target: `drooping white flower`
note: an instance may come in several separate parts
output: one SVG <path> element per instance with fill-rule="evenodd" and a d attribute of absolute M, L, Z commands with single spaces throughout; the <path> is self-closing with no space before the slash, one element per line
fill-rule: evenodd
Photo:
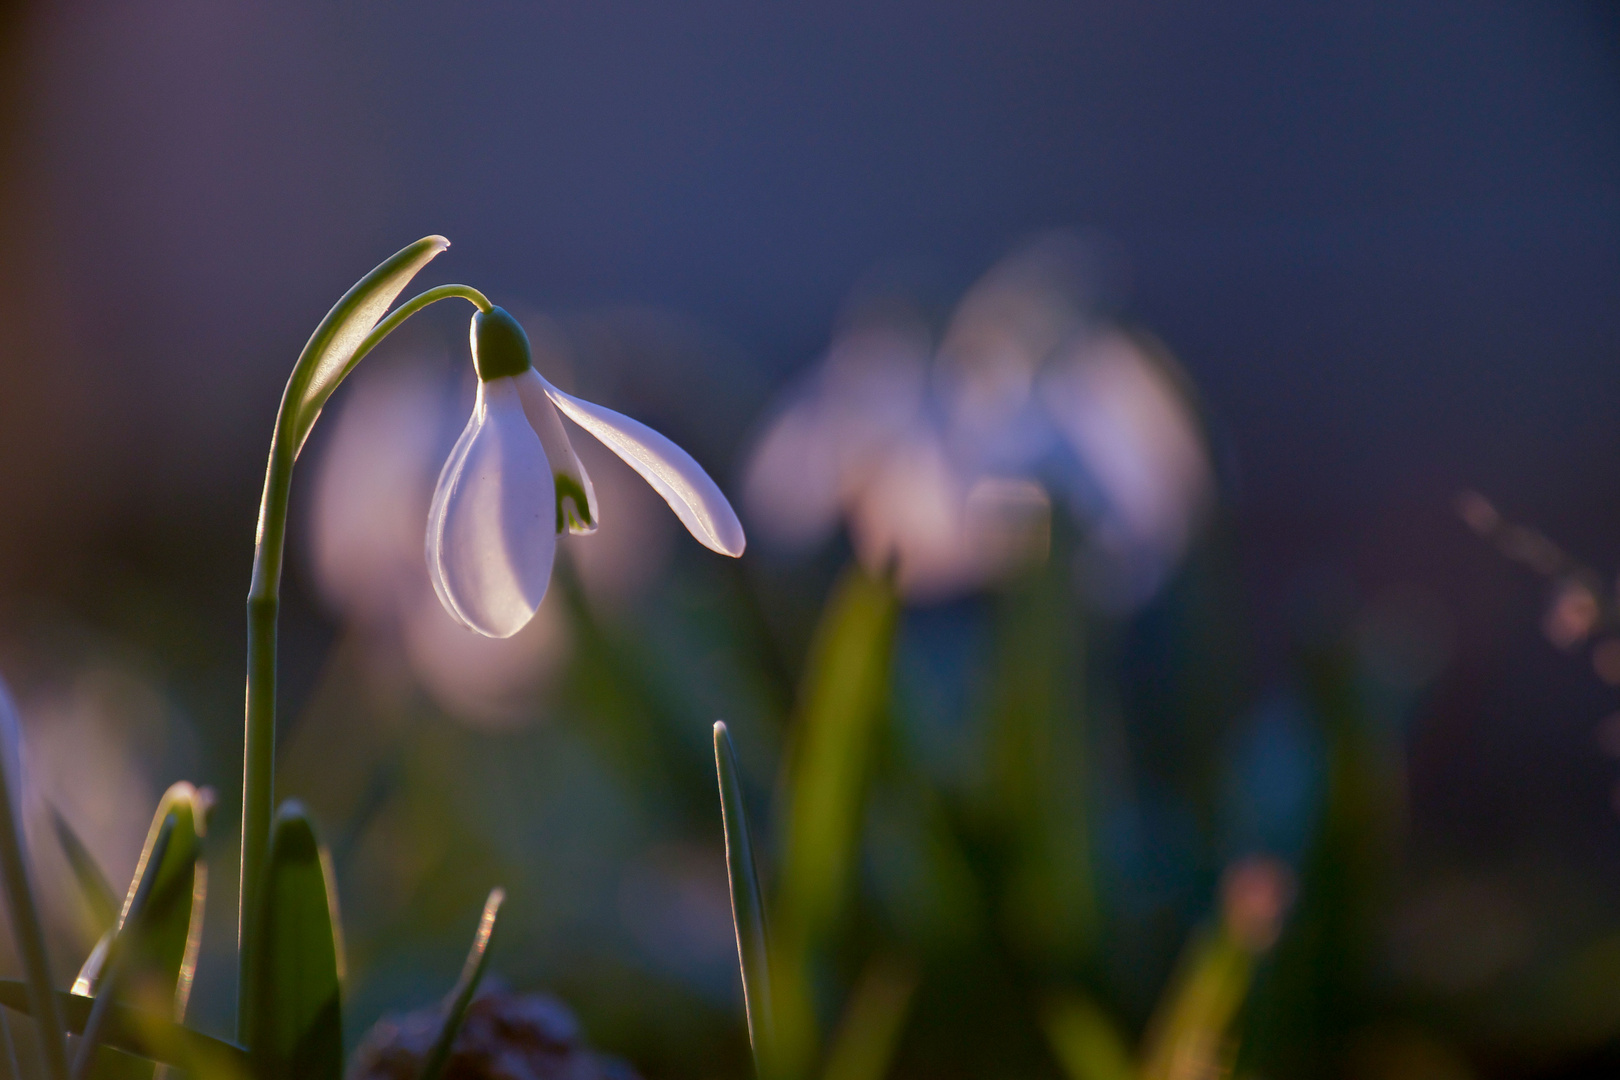
<path fill-rule="evenodd" d="M 746 541 L 736 514 L 713 480 L 683 449 L 639 422 L 556 389 L 533 368 L 528 337 L 517 321 L 499 307 L 474 315 L 471 331 L 473 356 L 480 382 L 474 413 L 442 470 L 429 514 L 426 549 L 430 577 L 443 606 L 463 624 L 489 637 L 508 637 L 523 627 L 536 612 L 549 582 L 558 536 L 566 526 L 573 533 L 591 533 L 597 526 L 597 505 L 591 482 L 570 443 L 558 410 L 598 439 L 639 473 L 668 503 L 693 536 L 713 551 L 738 557 Z"/>

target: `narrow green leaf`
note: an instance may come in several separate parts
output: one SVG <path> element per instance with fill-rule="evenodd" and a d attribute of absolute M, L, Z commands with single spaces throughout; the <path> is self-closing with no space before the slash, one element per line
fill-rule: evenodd
<path fill-rule="evenodd" d="M 10 775 L 21 759 L 6 761 L 13 753 L 0 754 L 0 883 L 4 888 L 14 937 L 26 976 L 29 1000 L 34 1004 L 30 1012 L 38 1018 L 36 1026 L 47 1076 L 52 1080 L 68 1080 L 66 1049 L 56 997 L 52 989 L 48 951 L 30 878 L 30 870 L 17 795 L 21 790 L 21 775 Z M 0 741 L 15 746 L 20 725 L 4 683 L 0 681 Z"/>
<path fill-rule="evenodd" d="M 868 763 L 887 713 L 891 689 L 891 663 L 900 609 L 891 581 L 873 578 L 852 567 L 839 583 L 823 614 L 812 645 L 784 787 L 787 809 L 772 957 L 776 1048 L 783 1075 L 793 1080 L 806 1075 L 818 1041 L 810 988 L 812 955 L 840 914 L 858 854 L 858 844 L 867 786 Z"/>
<path fill-rule="evenodd" d="M 123 962 L 120 997 L 148 1012 L 170 1015 L 175 1021 L 184 1020 L 200 945 L 208 881 L 202 845 L 213 800 L 212 791 L 181 782 L 170 787 L 159 804 L 118 919 L 119 930 L 128 925 L 134 898 L 151 860 L 158 858 L 154 891 L 137 923 Z M 100 944 L 80 971 L 73 988 L 78 995 L 94 994 L 108 950 Z M 173 818 L 173 836 L 165 853 L 156 856 L 156 844 L 165 822 Z"/>
<path fill-rule="evenodd" d="M 319 324 L 302 351 L 288 387 L 288 405 L 294 409 L 293 445 L 301 446 L 328 398 L 351 369 L 357 350 L 413 277 L 430 261 L 450 245 L 443 236 L 425 237 L 391 256 L 349 289 Z"/>
<path fill-rule="evenodd" d="M 1142 1080 L 1175 1080 L 1180 1077 L 1225 1075 L 1231 1054 L 1228 1030 L 1249 989 L 1253 968 L 1253 956 L 1225 932 L 1203 934 L 1191 944 L 1150 1025 L 1143 1053 Z"/>
<path fill-rule="evenodd" d="M 500 907 L 506 895 L 501 887 L 495 887 L 488 896 L 475 936 L 456 986 L 445 1002 L 445 1016 L 438 1035 L 424 1062 L 420 1080 L 438 1080 L 450 1057 L 454 1041 L 462 1026 L 468 1009 L 484 976 L 489 959 L 489 947 Z"/>
<path fill-rule="evenodd" d="M 7 1080 L 22 1080 L 22 1074 L 16 1053 L 15 1044 L 7 1012 L 4 1008 L 0 1008 L 0 1037 L 4 1044 L 4 1055 L 3 1062 L 7 1070 L 6 1075 Z"/>
<path fill-rule="evenodd" d="M 1137 1070 L 1131 1052 L 1116 1025 L 1090 998 L 1074 992 L 1065 992 L 1052 998 L 1043 1011 L 1043 1026 L 1054 1055 L 1070 1080 L 1135 1080 Z"/>
<path fill-rule="evenodd" d="M 96 1054 L 109 1010 L 120 988 L 120 979 L 137 938 L 141 935 L 144 918 L 167 853 L 175 834 L 176 816 L 171 813 L 164 818 L 126 909 L 124 921 L 106 952 L 106 967 L 73 1062 L 71 1075 L 76 1080 L 86 1077 Z"/>
<path fill-rule="evenodd" d="M 85 845 L 55 805 L 47 803 L 54 831 L 84 900 L 97 936 L 104 934 L 118 922 L 120 902 L 109 880 Z"/>
<path fill-rule="evenodd" d="M 735 753 L 725 723 L 716 721 L 713 731 L 732 908 L 744 994 L 746 1016 L 758 1073 L 769 1074 L 766 1062 L 770 1058 L 773 1022 L 764 904 L 755 866 L 749 826 L 741 792 Z"/>
<path fill-rule="evenodd" d="M 278 811 L 271 836 L 267 862 L 260 889 L 253 946 L 244 959 L 252 986 L 251 1006 L 245 1018 L 246 1040 L 257 1064 L 256 1075 L 269 1080 L 340 1080 L 342 1074 L 341 981 L 334 901 L 323 855 L 310 819 L 299 804 L 288 801 Z"/>
<path fill-rule="evenodd" d="M 246 1052 L 235 1045 L 173 1023 L 165 1018 L 114 1003 L 102 1031 L 102 1045 L 142 1057 L 184 1068 L 199 1064 L 235 1075 L 248 1075 L 250 1063 Z M 57 991 L 53 996 L 54 1009 L 64 1018 L 66 1030 L 74 1035 L 83 1031 L 93 1005 L 92 998 Z M 33 1016 L 29 991 L 25 983 L 13 980 L 0 980 L 0 1005 Z"/>
<path fill-rule="evenodd" d="M 824 1072 L 825 1080 L 883 1080 L 898 1046 L 917 981 L 915 973 L 909 966 L 885 959 L 872 963 L 854 991 L 833 1038 Z"/>
<path fill-rule="evenodd" d="M 998 914 L 1009 938 L 1027 960 L 1046 970 L 1064 970 L 1081 962 L 1094 940 L 1097 921 L 1086 809 L 1088 778 L 1084 726 L 1084 626 L 1072 579 L 1075 546 L 1071 531 L 1060 523 L 1053 529 L 1051 553 L 1044 561 L 1026 567 L 1000 590 L 995 621 L 995 660 L 988 698 L 985 809 L 998 830 L 1007 872 Z"/>

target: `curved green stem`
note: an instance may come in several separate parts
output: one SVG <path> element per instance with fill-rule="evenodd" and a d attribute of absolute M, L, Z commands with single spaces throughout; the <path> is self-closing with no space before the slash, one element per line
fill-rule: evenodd
<path fill-rule="evenodd" d="M 271 444 L 257 528 L 255 553 L 247 611 L 248 649 L 238 938 L 240 955 L 247 955 L 255 931 L 250 918 L 266 858 L 274 810 L 274 757 L 276 730 L 276 680 L 279 595 L 292 473 L 301 444 L 300 429 L 308 430 L 299 406 L 313 373 L 301 363 L 292 373 L 282 399 Z M 483 294 L 469 286 L 452 284 L 430 289 L 402 303 L 374 327 L 344 366 L 344 374 L 411 315 L 440 300 L 462 297 L 484 312 L 493 307 Z M 238 1028 L 249 1013 L 250 987 L 244 967 L 239 961 Z"/>

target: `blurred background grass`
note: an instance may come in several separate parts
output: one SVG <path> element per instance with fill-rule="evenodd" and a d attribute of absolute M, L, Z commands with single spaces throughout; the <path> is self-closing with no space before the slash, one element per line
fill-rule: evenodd
<path fill-rule="evenodd" d="M 438 617 L 419 565 L 425 493 L 471 398 L 459 315 L 423 315 L 365 364 L 312 439 L 299 480 L 283 628 L 283 793 L 307 800 L 332 842 L 348 933 L 351 1040 L 382 1011 L 424 1004 L 451 981 L 487 887 L 509 886 L 498 970 L 516 987 L 552 987 L 577 1008 L 592 1039 L 654 1077 L 736 1076 L 748 1069 L 709 739 L 714 718 L 731 723 L 766 874 L 804 963 L 805 1014 L 827 1040 L 851 998 L 914 984 L 897 1048 L 896 1075 L 1065 1075 L 1058 1030 L 1098 1015 L 1134 1050 L 1190 942 L 1221 921 L 1221 872 L 1254 853 L 1292 866 L 1298 893 L 1239 1020 L 1240 1070 L 1272 1076 L 1606 1076 L 1620 1055 L 1620 843 L 1603 722 L 1618 706 L 1584 639 L 1543 631 L 1548 585 L 1473 536 L 1452 511 L 1455 491 L 1476 487 L 1614 581 L 1620 324 L 1620 27 L 1609 4 L 1284 6 L 826 5 L 811 11 L 660 5 L 59 5 L 12 2 L 0 16 L 0 186 L 9 232 L 0 254 L 0 662 L 25 711 L 33 776 L 117 880 L 128 880 L 156 800 L 172 779 L 238 787 L 244 594 L 262 459 L 282 381 L 309 329 L 348 283 L 398 245 L 433 230 L 457 242 L 428 276 L 472 283 L 527 320 L 549 376 L 669 432 L 736 497 L 754 545 L 737 566 L 703 553 L 615 460 L 588 455 L 607 523 L 568 553 L 536 624 L 508 643 L 470 641 Z M 866 726 L 823 749 L 864 812 L 844 829 L 797 808 L 817 710 L 852 721 Z M 218 1028 L 229 1014 L 233 875 L 216 873 L 192 1016 Z M 41 816 L 33 827 L 60 959 L 88 951 L 68 872 Z M 815 672 L 839 662 L 865 701 L 817 704 Z M 209 834 L 216 866 L 230 865 L 237 808 L 226 799 Z M 792 880 L 787 852 L 819 842 L 830 869 Z"/>

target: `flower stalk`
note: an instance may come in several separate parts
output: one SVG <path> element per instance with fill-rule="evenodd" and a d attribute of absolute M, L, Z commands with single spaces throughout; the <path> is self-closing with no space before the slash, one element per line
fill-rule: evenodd
<path fill-rule="evenodd" d="M 399 252 L 356 284 L 327 315 L 304 348 L 284 390 L 271 443 L 257 529 L 253 569 L 247 605 L 247 671 L 238 938 L 239 956 L 249 954 L 256 931 L 251 914 L 261 885 L 274 811 L 274 756 L 276 737 L 277 627 L 287 519 L 293 469 L 299 452 L 328 397 L 356 363 L 410 316 L 441 299 L 463 298 L 485 312 L 492 306 L 480 291 L 464 285 L 442 285 L 407 300 L 385 318 L 383 314 L 415 273 L 449 244 L 441 237 L 428 237 Z M 251 1013 L 253 989 L 239 960 L 238 1034 L 245 1037 L 243 1022 Z"/>

